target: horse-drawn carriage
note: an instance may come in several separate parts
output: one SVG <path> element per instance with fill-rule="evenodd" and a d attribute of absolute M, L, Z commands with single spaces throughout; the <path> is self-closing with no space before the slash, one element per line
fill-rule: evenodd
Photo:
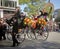
<path fill-rule="evenodd" d="M 17 39 L 21 42 L 25 40 L 25 38 L 27 36 L 29 39 L 37 39 L 37 40 L 43 40 L 43 41 L 46 40 L 48 37 L 49 33 L 48 33 L 48 29 L 46 27 L 47 26 L 47 21 L 44 18 L 36 18 L 36 19 L 32 19 L 27 17 L 23 19 L 23 21 L 21 21 L 21 23 L 20 23 L 20 27 L 18 28 L 18 33 L 16 37 Z M 12 40 L 11 37 L 9 37 L 9 35 L 7 36 L 9 40 Z M 22 28 L 20 28 L 21 26 Z M 23 27 L 22 26 L 23 26 Z M 17 38 L 18 37 L 18 38 Z"/>
<path fill-rule="evenodd" d="M 30 18 L 25 18 L 23 22 L 25 23 L 23 23 L 25 27 L 26 28 L 22 28 L 22 32 L 20 28 L 19 33 L 22 35 L 20 36 L 24 36 L 24 40 L 26 35 L 29 39 L 32 39 L 43 40 L 43 41 L 47 39 L 49 34 L 48 31 L 47 27 L 46 29 L 47 24 L 46 20 L 43 18 L 38 18 L 34 20 Z"/>

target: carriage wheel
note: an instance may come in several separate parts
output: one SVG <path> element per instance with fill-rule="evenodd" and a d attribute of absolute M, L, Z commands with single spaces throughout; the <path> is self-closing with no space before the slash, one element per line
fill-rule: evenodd
<path fill-rule="evenodd" d="M 17 41 L 18 39 L 18 42 L 22 43 L 25 39 L 25 36 L 23 28 L 21 32 L 19 32 L 16 36 Z"/>
<path fill-rule="evenodd" d="M 39 30 L 36 34 L 37 41 L 38 40 L 44 41 L 47 40 L 49 33 L 48 31 L 43 31 L 45 30 L 41 31 L 43 30 Z"/>

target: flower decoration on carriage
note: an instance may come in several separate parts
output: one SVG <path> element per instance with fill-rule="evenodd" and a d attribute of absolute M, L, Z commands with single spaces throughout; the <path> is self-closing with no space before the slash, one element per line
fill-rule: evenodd
<path fill-rule="evenodd" d="M 39 18 L 38 20 L 38 24 L 45 25 L 47 24 L 46 20 L 43 18 Z"/>
<path fill-rule="evenodd" d="M 36 21 L 32 20 L 31 26 L 32 28 L 36 28 Z"/>
<path fill-rule="evenodd" d="M 30 25 L 32 23 L 32 19 L 28 18 L 25 18 L 24 21 L 25 26 L 26 25 Z"/>

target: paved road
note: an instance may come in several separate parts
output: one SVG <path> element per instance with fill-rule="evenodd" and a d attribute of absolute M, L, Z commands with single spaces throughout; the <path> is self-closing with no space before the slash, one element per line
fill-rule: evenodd
<path fill-rule="evenodd" d="M 60 33 L 58 32 L 50 32 L 48 39 L 45 41 L 44 42 L 35 40 L 26 40 L 21 44 L 17 47 L 9 47 L 12 45 L 12 41 L 7 41 L 9 40 L 5 41 L 0 41 L 0 49 L 60 49 Z"/>

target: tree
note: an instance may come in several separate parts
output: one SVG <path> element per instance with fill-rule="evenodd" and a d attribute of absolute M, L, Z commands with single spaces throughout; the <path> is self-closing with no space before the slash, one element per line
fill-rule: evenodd
<path fill-rule="evenodd" d="M 37 11 L 43 9 L 43 7 L 45 3 L 46 0 L 19 0 L 20 5 L 25 4 L 28 6 L 24 8 L 24 12 L 25 11 L 31 14 L 31 13 L 36 14 L 34 13 L 39 12 Z"/>
<path fill-rule="evenodd" d="M 25 12 L 29 12 L 29 8 L 27 7 L 25 7 L 24 10 Z"/>

